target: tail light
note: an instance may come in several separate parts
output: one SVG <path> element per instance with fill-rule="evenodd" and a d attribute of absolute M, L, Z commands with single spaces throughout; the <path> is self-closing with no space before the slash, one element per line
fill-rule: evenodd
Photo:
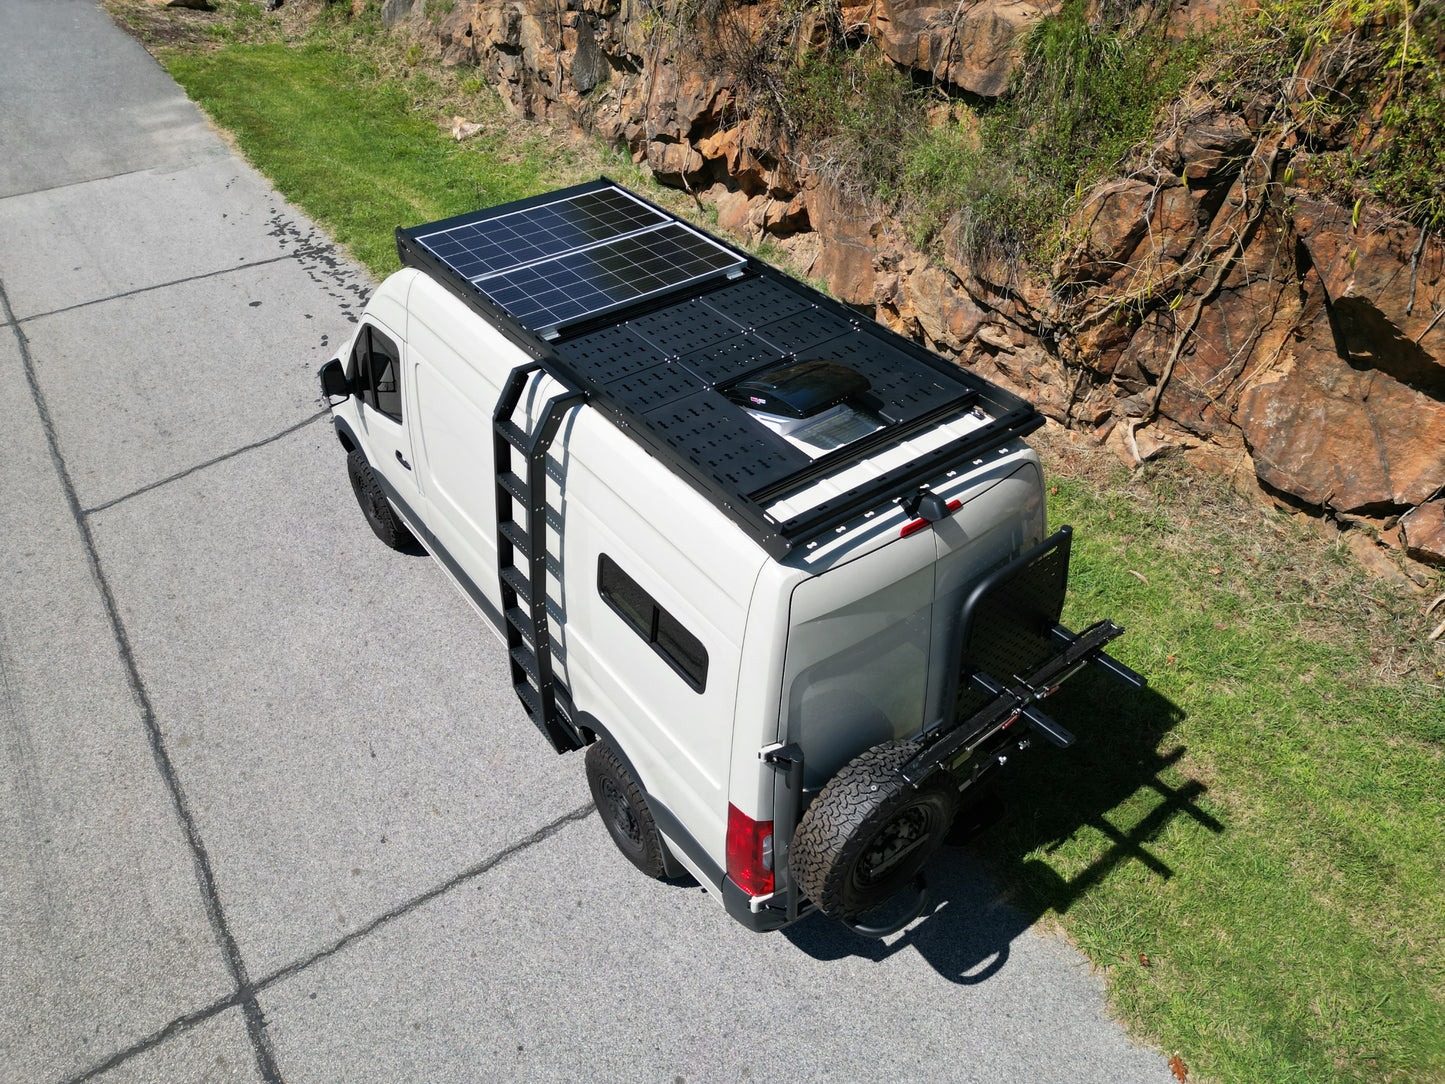
<path fill-rule="evenodd" d="M 768 895 L 774 891 L 773 852 L 773 821 L 755 821 L 730 803 L 728 813 L 726 844 L 727 875 L 750 896 Z"/>

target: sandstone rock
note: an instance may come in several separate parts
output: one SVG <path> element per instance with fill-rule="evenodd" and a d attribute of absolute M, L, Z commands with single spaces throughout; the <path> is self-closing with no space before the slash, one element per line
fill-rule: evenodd
<path fill-rule="evenodd" d="M 1445 480 L 1445 405 L 1380 372 L 1356 370 L 1338 356 L 1327 319 L 1319 319 L 1307 340 L 1296 345 L 1283 373 L 1258 380 L 1241 395 L 1236 418 L 1254 457 L 1259 478 L 1274 489 L 1313 505 L 1349 512 L 1369 512 L 1425 502 Z"/>
<path fill-rule="evenodd" d="M 786 236 L 809 228 L 807 201 L 800 193 L 790 199 L 776 198 L 770 189 L 763 214 L 762 226 L 768 232 L 776 236 Z"/>
<path fill-rule="evenodd" d="M 653 141 L 647 145 L 646 159 L 648 166 L 660 182 L 676 186 L 692 186 L 703 179 L 706 164 L 702 156 L 687 143 Z"/>
<path fill-rule="evenodd" d="M 1232 114 L 1213 111 L 1187 123 L 1180 131 L 1174 142 L 1177 159 L 1182 165 L 1184 174 L 1190 181 L 1207 181 L 1234 172 L 1254 146 L 1255 137 L 1242 117 Z"/>
<path fill-rule="evenodd" d="M 1430 326 L 1436 312 L 1445 307 L 1445 247 L 1437 238 L 1426 236 L 1414 274 L 1413 307 L 1411 293 L 1411 259 L 1421 237 L 1418 228 L 1367 213 L 1361 217 L 1358 229 L 1352 228 L 1352 210 L 1306 199 L 1296 200 L 1295 225 L 1322 280 L 1345 344 L 1353 359 L 1445 398 L 1445 319 Z"/>
<path fill-rule="evenodd" d="M 572 52 L 570 69 L 573 85 L 578 93 L 585 94 L 609 78 L 610 68 L 597 42 L 590 21 L 585 18 L 579 18 L 574 26 L 575 44 Z"/>
<path fill-rule="evenodd" d="M 442 21 L 437 31 L 441 50 L 441 63 L 446 67 L 478 64 L 477 42 L 474 36 L 474 29 L 471 19 L 473 7 L 469 4 L 458 4 Z"/>
<path fill-rule="evenodd" d="M 809 218 L 822 243 L 818 270 L 826 278 L 830 292 L 842 302 L 855 304 L 871 304 L 876 273 L 873 264 L 880 218 L 832 185 L 817 181 L 806 190 L 806 201 Z"/>
<path fill-rule="evenodd" d="M 1195 238 L 1198 201 L 1188 188 L 1169 177 L 1157 185 L 1139 180 L 1114 180 L 1098 185 L 1069 223 L 1084 238 L 1055 265 L 1054 275 L 1063 281 L 1107 283 L 1124 290 L 1164 281 L 1179 269 Z"/>
<path fill-rule="evenodd" d="M 1003 93 L 1017 61 L 1020 32 L 1045 14 L 1056 10 L 1057 4 L 1027 0 L 981 0 L 973 5 L 937 4 L 929 0 L 879 0 L 871 21 L 873 34 L 885 54 L 894 62 L 911 67 L 974 94 L 992 97 Z"/>
<path fill-rule="evenodd" d="M 522 16 L 520 12 L 513 8 L 493 8 L 487 13 L 485 43 L 490 48 L 507 51 L 518 51 L 522 46 L 521 29 Z"/>
<path fill-rule="evenodd" d="M 1436 565 L 1445 565 L 1445 498 L 1427 501 L 1403 517 L 1400 523 L 1407 555 L 1421 561 Z"/>
<path fill-rule="evenodd" d="M 1368 573 L 1377 578 L 1405 587 L 1413 586 L 1412 581 L 1403 574 L 1384 549 L 1368 535 L 1358 530 L 1348 529 L 1341 532 L 1341 537 L 1347 547 Z"/>
<path fill-rule="evenodd" d="M 1149 223 L 1149 208 L 1156 186 L 1141 180 L 1127 180 L 1121 183 L 1106 185 L 1092 195 L 1074 221 L 1075 227 L 1084 230 L 1084 238 L 1055 270 L 1056 276 L 1065 280 L 1106 282 L 1123 268 L 1144 235 Z"/>
<path fill-rule="evenodd" d="M 750 216 L 756 202 L 762 200 L 762 196 L 750 197 L 746 191 L 738 189 L 726 191 L 716 198 L 717 222 L 718 230 L 740 233 L 749 222 Z"/>
<path fill-rule="evenodd" d="M 399 23 L 413 16 L 416 0 L 383 0 L 380 13 L 381 23 L 388 28 L 393 28 Z"/>
<path fill-rule="evenodd" d="M 978 332 L 985 314 L 949 273 L 935 264 L 923 262 L 921 266 L 902 278 L 894 275 L 893 302 L 901 316 L 913 319 L 932 344 L 954 353 L 961 352 Z"/>
<path fill-rule="evenodd" d="M 1005 330 L 997 325 L 991 324 L 984 324 L 977 329 L 976 338 L 980 341 L 993 349 L 1010 353 L 1014 352 L 1015 346 L 1011 338 Z"/>

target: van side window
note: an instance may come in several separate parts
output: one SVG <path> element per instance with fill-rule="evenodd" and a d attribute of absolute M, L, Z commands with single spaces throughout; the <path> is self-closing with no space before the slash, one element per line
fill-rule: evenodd
<path fill-rule="evenodd" d="M 399 350 L 389 337 L 370 325 L 365 325 L 357 338 L 349 369 L 354 376 L 359 397 L 369 406 L 397 422 L 402 422 L 401 396 L 399 387 L 400 369 Z"/>
<path fill-rule="evenodd" d="M 695 691 L 702 692 L 705 687 L 708 660 L 707 651 L 701 642 L 666 611 L 606 554 L 598 556 L 598 588 L 601 596 Z"/>

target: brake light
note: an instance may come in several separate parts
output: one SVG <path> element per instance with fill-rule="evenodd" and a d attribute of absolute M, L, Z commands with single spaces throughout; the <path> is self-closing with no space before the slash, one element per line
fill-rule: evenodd
<path fill-rule="evenodd" d="M 900 537 L 907 537 L 928 526 L 932 521 L 922 518 L 917 518 L 904 525 L 900 531 Z M 961 499 L 954 499 L 947 502 L 947 509 L 950 513 L 959 509 L 962 504 Z"/>
<path fill-rule="evenodd" d="M 772 867 L 772 821 L 755 821 L 730 803 L 728 811 L 726 843 L 727 875 L 750 896 L 768 895 L 774 891 L 774 875 Z"/>

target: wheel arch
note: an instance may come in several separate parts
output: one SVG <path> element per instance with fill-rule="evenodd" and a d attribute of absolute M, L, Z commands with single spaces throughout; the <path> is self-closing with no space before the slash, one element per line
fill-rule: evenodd
<path fill-rule="evenodd" d="M 575 722 L 588 746 L 604 738 L 625 769 L 636 781 L 655 823 L 666 838 L 663 842 L 663 857 L 668 879 L 684 876 L 689 872 L 673 854 L 666 843 L 670 840 L 687 853 L 689 858 L 712 877 L 716 863 L 662 802 L 648 790 L 625 749 L 606 726 L 589 712 L 577 712 Z M 718 870 L 717 884 L 721 882 L 721 871 Z"/>
<path fill-rule="evenodd" d="M 348 453 L 359 451 L 361 445 L 347 422 L 340 418 L 333 416 L 333 423 L 337 438 L 344 450 Z"/>

